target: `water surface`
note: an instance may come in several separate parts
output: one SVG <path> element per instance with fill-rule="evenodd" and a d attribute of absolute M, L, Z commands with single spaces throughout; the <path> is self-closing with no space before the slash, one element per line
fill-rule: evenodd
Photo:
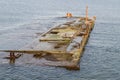
<path fill-rule="evenodd" d="M 67 13 L 65 12 L 70 12 L 77 16 L 81 15 L 81 16 L 85 15 L 85 11 L 86 3 L 89 7 L 89 15 L 92 16 L 96 15 L 97 18 L 95 26 L 92 32 L 89 40 L 87 45 L 86 46 L 85 51 L 80 63 L 81 70 L 79 71 L 70 71 L 63 68 L 43 66 L 29 65 L 19 65 L 17 64 L 13 65 L 9 65 L 7 60 L 2 59 L 2 57 L 7 54 L 0 53 L 1 54 L 0 59 L 0 80 L 120 80 L 120 48 L 120 30 L 120 15 L 119 17 L 120 11 L 120 4 L 119 6 L 120 1 L 118 0 L 101 0 L 97 1 L 89 0 L 81 0 L 77 1 L 73 0 L 24 0 L 0 0 L 0 49 L 19 49 L 28 44 L 35 39 L 42 33 L 46 31 L 52 27 L 53 26 L 64 22 L 69 20 L 62 18 L 58 18 L 63 16 Z"/>

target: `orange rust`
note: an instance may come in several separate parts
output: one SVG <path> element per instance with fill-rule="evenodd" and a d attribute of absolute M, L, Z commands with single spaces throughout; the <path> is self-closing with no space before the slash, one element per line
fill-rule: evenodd
<path fill-rule="evenodd" d="M 72 13 L 66 13 L 66 17 L 70 18 L 71 16 L 72 18 Z"/>

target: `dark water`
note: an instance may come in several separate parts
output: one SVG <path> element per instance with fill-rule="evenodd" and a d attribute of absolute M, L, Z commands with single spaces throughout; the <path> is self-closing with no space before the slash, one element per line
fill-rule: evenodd
<path fill-rule="evenodd" d="M 0 49 L 19 49 L 28 44 L 33 40 L 37 38 L 40 34 L 46 31 L 53 26 L 63 22 L 68 21 L 68 19 L 58 18 L 63 16 L 67 13 L 65 12 L 70 12 L 74 15 L 85 15 L 85 11 L 86 3 L 89 7 L 89 15 L 92 16 L 96 15 L 97 17 L 96 23 L 94 28 L 92 32 L 84 53 L 83 57 L 82 57 L 80 65 L 81 69 L 80 71 L 69 71 L 63 68 L 39 66 L 33 65 L 19 65 L 17 64 L 13 65 L 9 65 L 7 60 L 3 60 L 2 57 L 2 53 L 0 53 L 1 54 L 0 59 L 0 80 L 120 80 L 120 48 L 120 4 L 119 6 L 120 1 L 118 0 L 78 0 L 27 0 L 0 0 Z"/>

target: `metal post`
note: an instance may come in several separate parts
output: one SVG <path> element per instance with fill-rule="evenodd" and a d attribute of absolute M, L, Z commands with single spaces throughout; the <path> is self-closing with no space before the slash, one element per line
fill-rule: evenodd
<path fill-rule="evenodd" d="M 88 6 L 86 6 L 86 23 L 88 20 Z"/>
<path fill-rule="evenodd" d="M 14 52 L 10 52 L 10 64 L 14 64 L 15 62 L 15 56 Z"/>
<path fill-rule="evenodd" d="M 14 52 L 10 52 L 10 58 L 15 58 L 15 56 Z"/>

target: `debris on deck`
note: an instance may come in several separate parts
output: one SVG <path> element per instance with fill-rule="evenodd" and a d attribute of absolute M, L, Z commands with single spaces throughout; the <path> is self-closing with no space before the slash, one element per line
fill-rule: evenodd
<path fill-rule="evenodd" d="M 49 31 L 41 36 L 41 38 L 36 39 L 34 42 L 25 48 L 20 50 L 0 50 L 0 52 L 10 52 L 10 57 L 4 57 L 13 61 L 10 62 L 13 63 L 14 63 L 13 59 L 18 59 L 19 62 L 25 62 L 29 64 L 35 63 L 34 64 L 44 65 L 55 66 L 64 67 L 68 69 L 72 69 L 77 70 L 75 69 L 79 70 L 80 69 L 79 64 L 80 59 L 82 55 L 85 45 L 86 44 L 89 37 L 90 33 L 94 26 L 95 20 L 96 17 L 90 18 L 87 16 L 88 12 L 86 10 L 86 17 L 80 17 L 76 20 L 69 22 L 67 22 L 49 30 Z M 67 14 L 67 17 L 72 17 L 72 14 Z M 18 53 L 17 54 L 17 55 L 14 54 Z"/>

